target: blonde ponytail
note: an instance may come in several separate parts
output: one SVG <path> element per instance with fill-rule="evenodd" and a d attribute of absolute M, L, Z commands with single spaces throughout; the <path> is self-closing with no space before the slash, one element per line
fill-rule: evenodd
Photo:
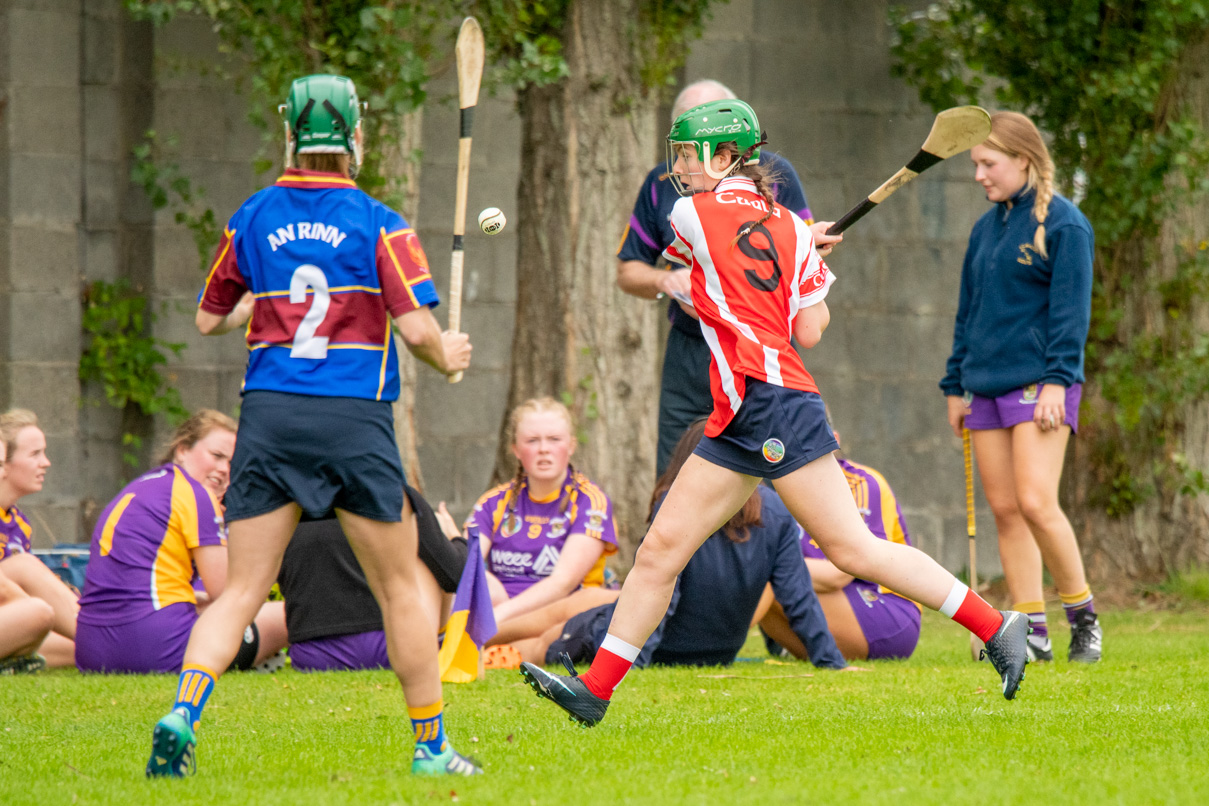
<path fill-rule="evenodd" d="M 992 130 L 985 142 L 986 146 L 1014 158 L 1022 156 L 1028 160 L 1026 187 L 1035 191 L 1033 214 L 1038 223 L 1034 236 L 1033 246 L 1043 259 L 1049 257 L 1045 245 L 1046 232 L 1045 223 L 1054 193 L 1054 164 L 1038 129 L 1028 117 L 1016 112 L 998 112 L 992 116 Z"/>

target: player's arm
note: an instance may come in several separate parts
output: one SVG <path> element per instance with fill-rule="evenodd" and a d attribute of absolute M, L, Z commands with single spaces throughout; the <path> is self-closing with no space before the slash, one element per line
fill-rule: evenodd
<path fill-rule="evenodd" d="M 572 534 L 566 541 L 553 572 L 548 576 L 495 608 L 496 621 L 500 622 L 532 611 L 563 598 L 578 589 L 585 577 L 600 558 L 605 548 L 604 541 L 582 534 Z"/>
<path fill-rule="evenodd" d="M 808 349 L 818 344 L 829 323 L 830 317 L 829 310 L 824 300 L 800 310 L 794 319 L 793 330 L 793 335 L 801 346 Z"/>
<path fill-rule="evenodd" d="M 208 597 L 212 601 L 218 598 L 225 587 L 227 579 L 227 547 L 222 545 L 206 545 L 193 548 L 190 553 Z"/>
<path fill-rule="evenodd" d="M 690 271 L 685 268 L 661 269 L 640 260 L 619 260 L 617 266 L 617 283 L 619 288 L 627 294 L 648 299 L 655 299 L 662 295 L 666 297 L 674 297 L 677 292 L 685 297 L 690 296 Z"/>
<path fill-rule="evenodd" d="M 393 321 L 409 351 L 417 358 L 447 376 L 465 370 L 470 364 L 471 347 L 468 334 L 442 330 L 428 307 L 420 307 L 394 317 Z"/>
<path fill-rule="evenodd" d="M 811 558 L 807 557 L 804 561 L 809 572 L 813 588 L 816 593 L 831 593 L 841 590 L 854 580 L 854 576 L 844 573 L 828 560 Z"/>
<path fill-rule="evenodd" d="M 252 292 L 246 292 L 240 299 L 236 306 L 230 313 L 223 315 L 210 312 L 198 307 L 195 319 L 196 326 L 202 335 L 220 335 L 243 326 L 251 316 L 255 301 Z"/>

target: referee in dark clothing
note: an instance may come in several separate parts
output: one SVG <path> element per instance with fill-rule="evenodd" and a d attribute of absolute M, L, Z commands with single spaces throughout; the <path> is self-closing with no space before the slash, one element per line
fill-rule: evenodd
<path fill-rule="evenodd" d="M 674 239 L 669 220 L 672 208 L 679 197 L 668 176 L 670 166 L 660 162 L 648 175 L 639 193 L 618 254 L 618 285 L 626 293 L 647 299 L 670 298 L 668 315 L 671 325 L 666 348 L 661 380 L 656 476 L 662 475 L 678 439 L 691 423 L 710 414 L 713 407 L 709 384 L 709 349 L 689 304 L 681 305 L 677 299 L 689 302 L 689 269 L 666 270 L 662 265 L 662 252 Z M 776 201 L 796 213 L 808 224 L 813 224 L 813 217 L 796 173 L 791 163 L 763 148 L 759 162 L 770 167 L 777 177 L 774 189 Z M 717 81 L 701 80 L 685 87 L 675 101 L 672 112 L 673 120 L 684 111 L 710 101 L 735 98 L 734 93 Z"/>

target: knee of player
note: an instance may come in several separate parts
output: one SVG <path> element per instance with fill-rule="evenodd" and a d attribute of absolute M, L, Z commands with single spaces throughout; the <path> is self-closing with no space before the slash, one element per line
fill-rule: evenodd
<path fill-rule="evenodd" d="M 643 540 L 636 553 L 635 564 L 653 572 L 669 573 L 674 577 L 682 569 L 678 567 L 676 547 L 674 541 L 666 534 L 658 529 L 657 525 L 652 525 Z"/>
<path fill-rule="evenodd" d="M 1055 513 L 1060 511 L 1056 496 L 1050 495 L 1043 491 L 1029 490 L 1023 490 L 1018 493 L 1018 504 L 1021 515 L 1031 524 L 1043 523 L 1053 517 Z"/>
<path fill-rule="evenodd" d="M 55 617 L 55 613 L 53 607 L 42 599 L 32 598 L 27 606 L 30 611 L 29 617 L 32 625 L 38 632 L 48 632 L 53 628 Z"/>

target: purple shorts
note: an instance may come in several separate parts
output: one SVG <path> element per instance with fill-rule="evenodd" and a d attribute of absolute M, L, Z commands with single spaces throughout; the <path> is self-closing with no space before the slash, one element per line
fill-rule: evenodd
<path fill-rule="evenodd" d="M 849 584 L 844 590 L 868 644 L 870 660 L 883 659 L 904 659 L 910 657 L 918 643 L 921 621 L 921 612 L 914 603 L 897 595 L 877 592 L 876 587 Z"/>
<path fill-rule="evenodd" d="M 191 630 L 198 617 L 196 609 L 192 603 L 182 602 L 169 605 L 139 620 L 116 626 L 98 626 L 78 621 L 75 642 L 75 659 L 81 672 L 119 673 L 167 673 L 180 671 Z"/>
<path fill-rule="evenodd" d="M 1009 428 L 1033 419 L 1034 408 L 1044 384 L 1032 384 L 995 398 L 967 394 L 970 413 L 964 420 L 965 427 L 971 430 L 988 430 Z M 1082 384 L 1075 384 L 1065 390 L 1065 424 L 1071 427 L 1072 433 L 1077 432 L 1079 407 L 1081 399 Z"/>
<path fill-rule="evenodd" d="M 367 632 L 334 636 L 292 643 L 289 650 L 292 668 L 299 671 L 328 671 L 390 668 L 384 631 Z"/>

